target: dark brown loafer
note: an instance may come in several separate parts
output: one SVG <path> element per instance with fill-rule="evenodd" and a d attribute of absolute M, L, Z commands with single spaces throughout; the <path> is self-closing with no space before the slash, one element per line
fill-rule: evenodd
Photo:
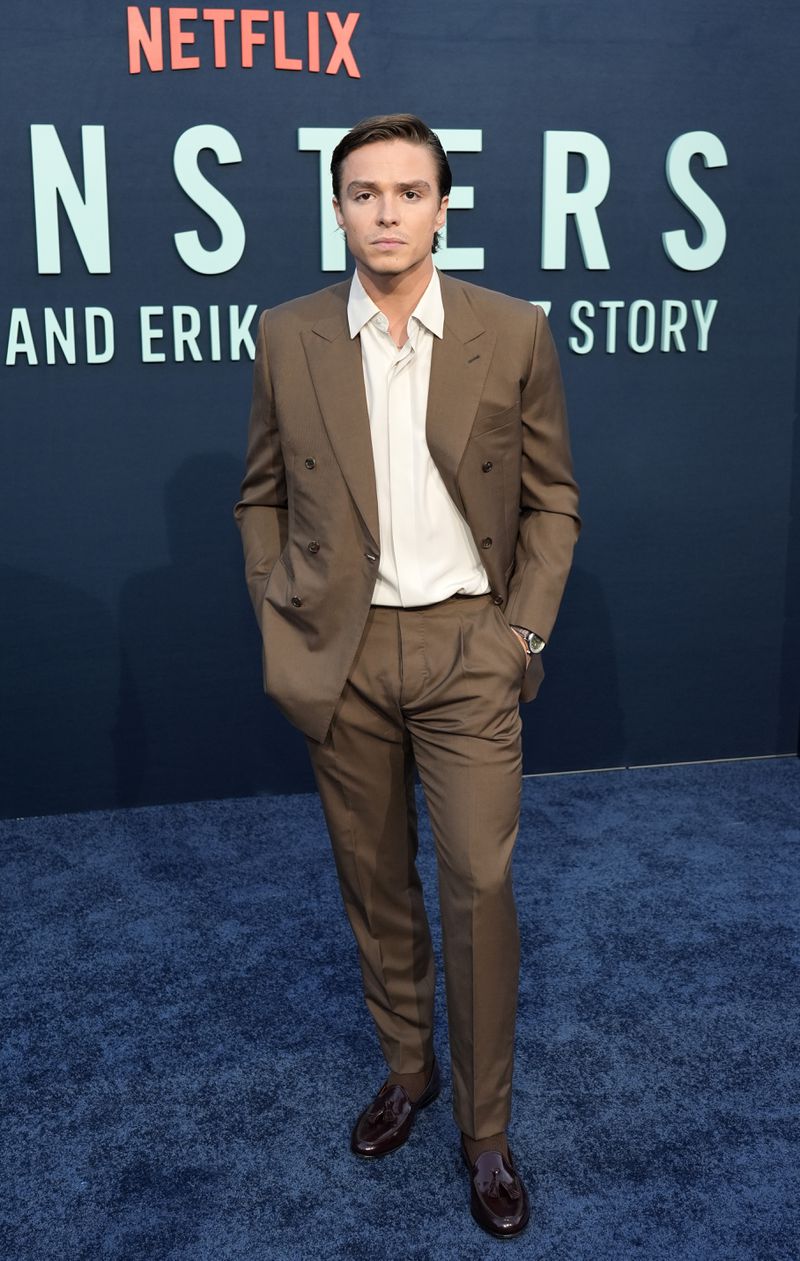
<path fill-rule="evenodd" d="M 471 1213 L 478 1225 L 491 1235 L 502 1238 L 515 1236 L 523 1231 L 528 1224 L 530 1216 L 529 1202 L 525 1186 L 515 1168 L 511 1151 L 507 1161 L 497 1150 L 481 1153 L 473 1164 L 462 1141 L 462 1154 L 471 1174 Z"/>
<path fill-rule="evenodd" d="M 435 1100 L 440 1093 L 441 1081 L 438 1065 L 435 1058 L 430 1078 L 422 1094 L 416 1101 L 412 1101 L 404 1087 L 397 1085 L 384 1084 L 370 1104 L 360 1114 L 352 1132 L 351 1141 L 351 1152 L 362 1158 L 369 1159 L 381 1157 L 403 1145 L 409 1137 L 417 1112 Z"/>

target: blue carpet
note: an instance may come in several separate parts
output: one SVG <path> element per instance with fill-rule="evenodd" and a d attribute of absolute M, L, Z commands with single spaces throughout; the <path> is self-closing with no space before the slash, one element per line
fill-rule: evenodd
<path fill-rule="evenodd" d="M 523 971 L 512 1143 L 533 1195 L 534 1226 L 516 1243 L 491 1241 L 471 1221 L 447 1086 L 442 1099 L 422 1114 L 406 1148 L 366 1168 L 347 1151 L 350 1122 L 383 1077 L 380 1058 L 360 995 L 354 946 L 341 907 L 318 804 L 314 796 L 245 799 L 1 823 L 3 1156 L 0 1238 L 7 1261 L 209 1261 L 316 1260 L 475 1261 L 503 1254 L 554 1261 L 797 1261 L 800 1251 L 795 1179 L 798 1147 L 798 841 L 800 837 L 800 763 L 792 759 L 528 779 L 515 870 L 523 943 Z M 426 831 L 421 865 L 435 921 L 435 874 Z M 439 1056 L 447 1067 L 444 1021 L 440 1019 Z"/>

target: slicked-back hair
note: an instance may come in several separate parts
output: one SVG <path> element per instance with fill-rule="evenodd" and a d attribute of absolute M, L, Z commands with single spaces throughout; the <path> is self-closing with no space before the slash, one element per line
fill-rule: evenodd
<path fill-rule="evenodd" d="M 338 143 L 332 154 L 331 171 L 334 197 L 339 201 L 341 172 L 344 161 L 349 154 L 362 147 L 379 141 L 404 140 L 430 149 L 436 167 L 438 190 L 440 199 L 448 196 L 452 186 L 452 175 L 447 156 L 436 133 L 418 117 L 410 114 L 397 113 L 369 117 L 356 124 Z M 439 232 L 433 235 L 432 252 L 436 253 L 439 243 Z"/>

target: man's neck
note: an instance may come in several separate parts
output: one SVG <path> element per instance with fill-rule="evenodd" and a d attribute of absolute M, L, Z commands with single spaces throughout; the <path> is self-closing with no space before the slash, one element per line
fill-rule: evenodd
<path fill-rule="evenodd" d="M 388 320 L 390 332 L 398 345 L 402 345 L 406 339 L 406 328 L 410 317 L 427 288 L 433 274 L 433 261 L 430 255 L 419 267 L 399 275 L 380 275 L 357 266 L 359 278 L 366 293 Z"/>

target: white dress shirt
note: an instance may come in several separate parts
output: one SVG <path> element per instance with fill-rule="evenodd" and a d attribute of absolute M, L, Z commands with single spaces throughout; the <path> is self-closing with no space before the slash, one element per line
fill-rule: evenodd
<path fill-rule="evenodd" d="M 426 441 L 426 419 L 433 339 L 444 335 L 444 312 L 438 273 L 435 268 L 429 284 L 407 323 L 407 341 L 398 349 L 390 334 L 388 320 L 366 293 L 356 270 L 349 291 L 348 320 L 351 339 L 359 335 L 371 435 L 378 503 L 381 555 L 372 603 L 408 607 L 436 603 L 458 593 L 473 595 L 488 592 L 490 585 L 469 528 L 453 502 L 432 459 Z"/>

